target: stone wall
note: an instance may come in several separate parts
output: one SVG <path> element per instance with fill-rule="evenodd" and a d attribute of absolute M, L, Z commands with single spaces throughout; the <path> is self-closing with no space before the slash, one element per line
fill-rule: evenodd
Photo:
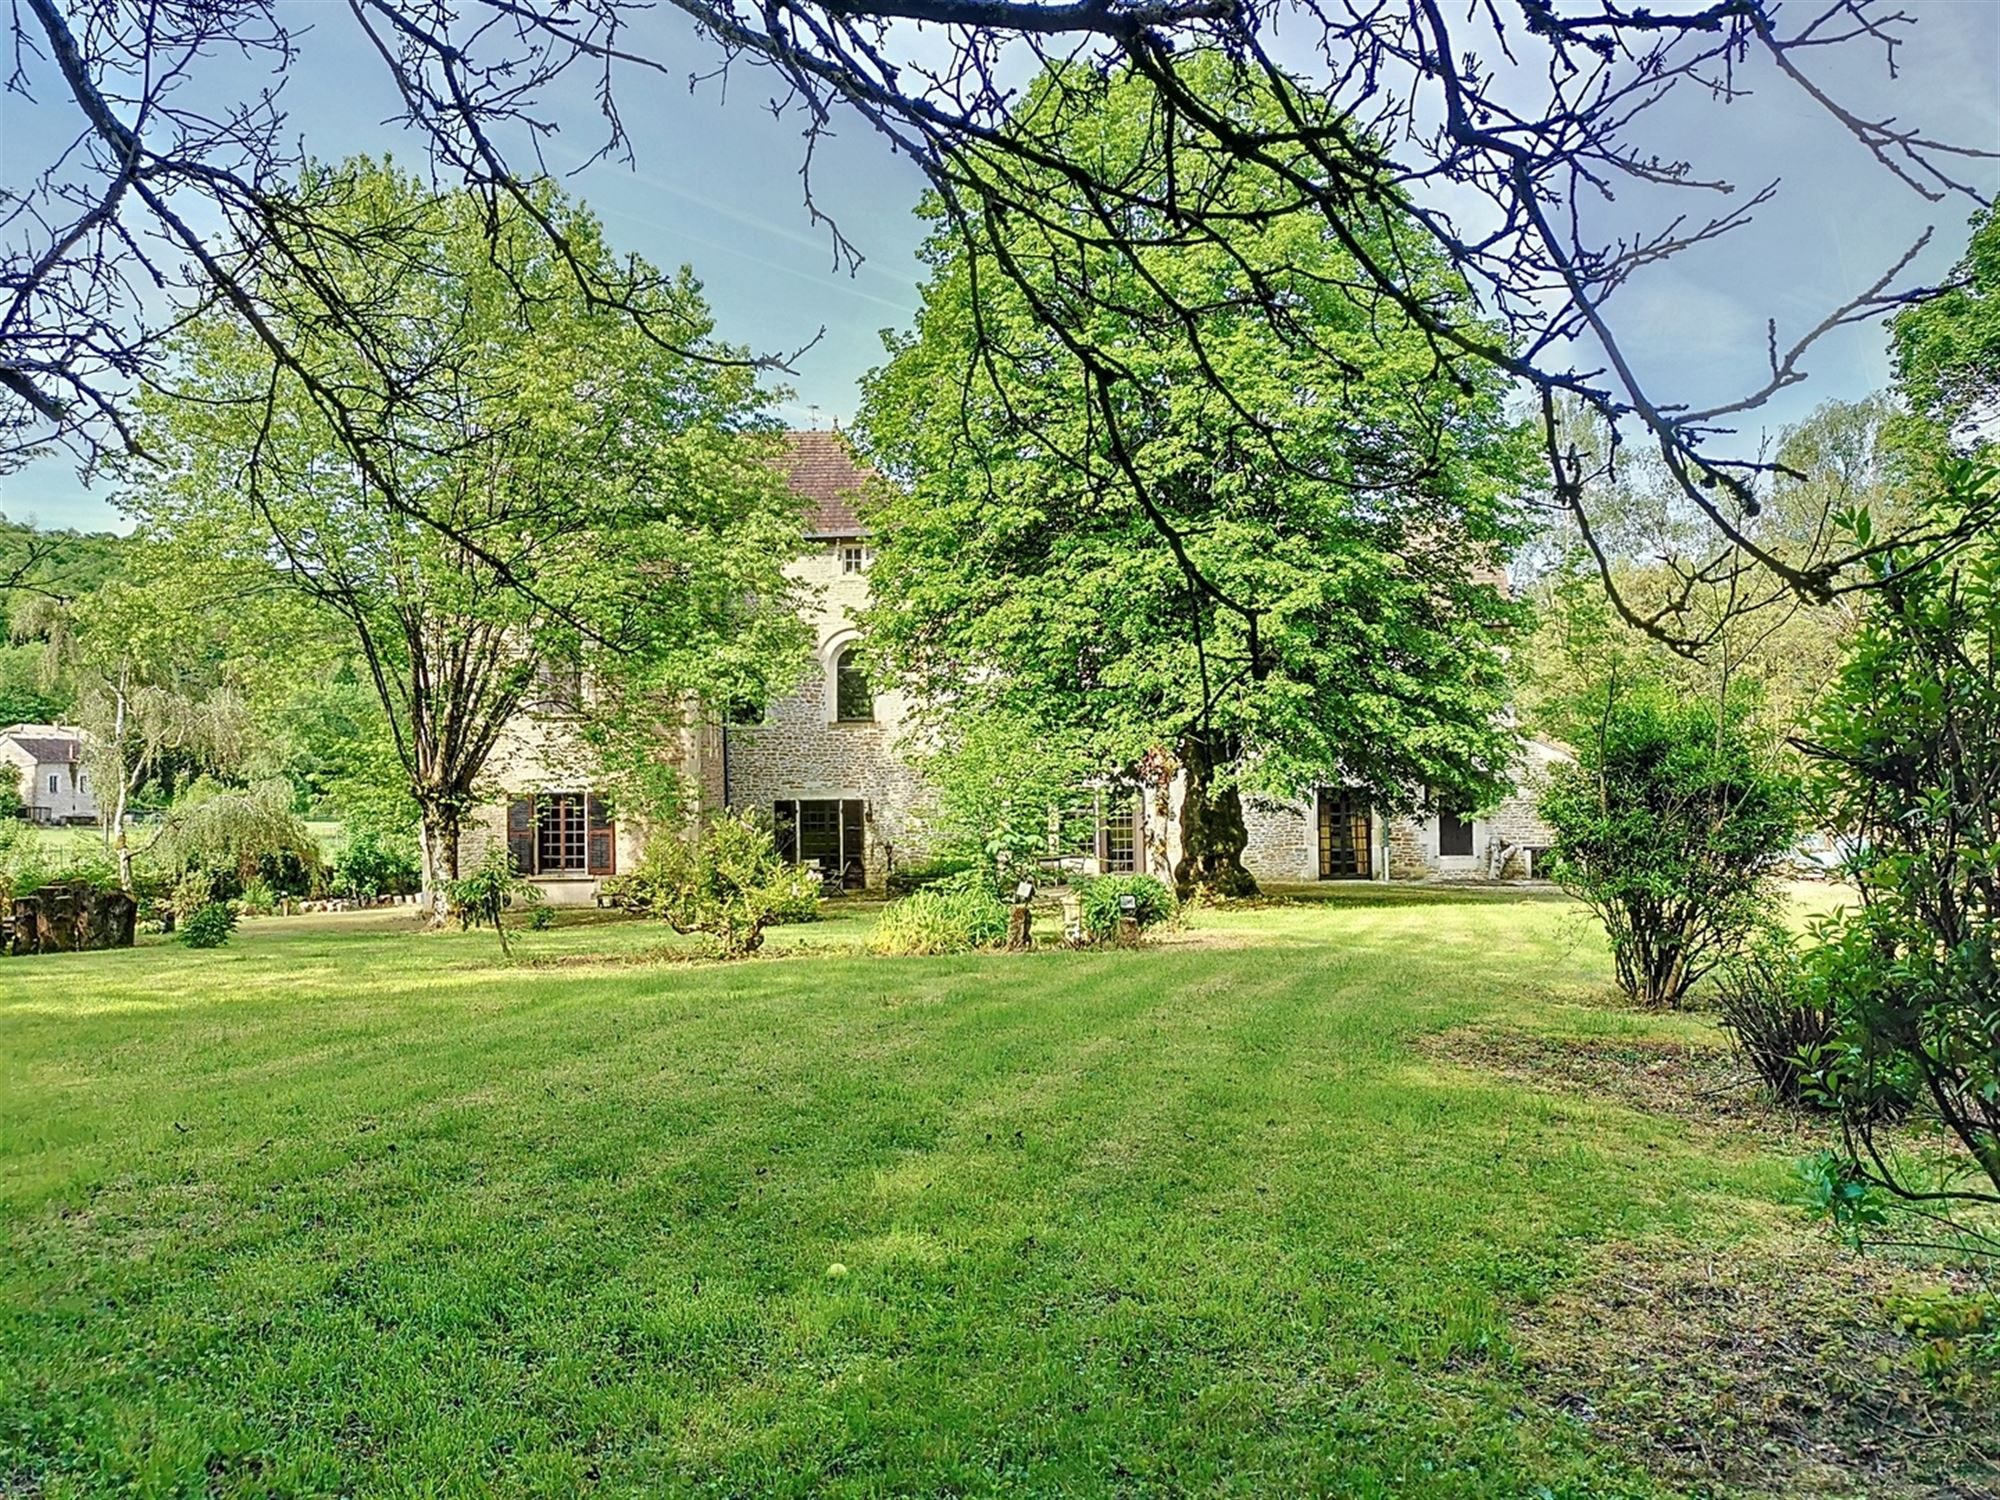
<path fill-rule="evenodd" d="M 461 834 L 461 870 L 472 870 L 496 843 L 505 847 L 507 802 L 513 797 L 558 792 L 593 791 L 593 758 L 571 718 L 557 709 L 537 708 L 511 719 L 492 751 L 479 785 L 480 803 Z M 687 779 L 692 793 L 699 794 L 702 768 L 698 757 L 699 729 L 664 726 L 658 753 Z M 554 905 L 588 904 L 595 899 L 601 880 L 581 873 L 536 877 L 546 899 Z M 620 816 L 615 823 L 615 869 L 619 872 L 630 870 L 643 853 L 646 830 L 637 819 Z"/>
<path fill-rule="evenodd" d="M 1245 824 L 1249 838 L 1243 861 L 1252 876 L 1261 882 L 1296 883 L 1318 878 L 1316 836 L 1311 806 L 1244 796 Z"/>
<path fill-rule="evenodd" d="M 1440 856 L 1437 819 L 1433 816 L 1409 816 L 1392 819 L 1390 831 L 1390 875 L 1396 879 L 1491 879 L 1497 849 L 1510 848 L 1501 878 L 1522 878 L 1535 875 L 1533 850 L 1547 848 L 1554 835 L 1540 815 L 1537 804 L 1551 767 L 1570 758 L 1561 748 L 1539 741 L 1525 740 L 1516 771 L 1516 791 L 1473 818 L 1473 853 L 1469 856 Z"/>
<path fill-rule="evenodd" d="M 927 787 L 910 760 L 922 747 L 906 723 L 908 704 L 902 691 L 876 681 L 872 722 L 835 721 L 835 667 L 841 651 L 860 640 L 853 615 L 868 602 L 866 572 L 842 572 L 838 542 L 825 542 L 788 570 L 813 592 L 814 658 L 795 690 L 772 701 L 760 724 L 727 726 L 719 735 L 718 792 L 729 808 L 770 814 L 776 801 L 858 799 L 866 803 L 864 827 L 868 884 L 881 885 L 892 865 L 910 863 L 925 857 L 921 816 L 928 802 Z"/>

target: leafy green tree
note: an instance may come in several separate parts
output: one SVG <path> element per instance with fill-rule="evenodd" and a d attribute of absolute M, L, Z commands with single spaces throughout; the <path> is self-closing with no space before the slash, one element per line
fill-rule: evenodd
<path fill-rule="evenodd" d="M 148 529 L 195 553 L 256 565 L 273 555 L 283 581 L 315 601 L 364 663 L 421 824 L 425 891 L 437 916 L 442 886 L 459 875 L 459 833 L 502 727 L 529 705 L 538 677 L 583 682 L 648 735 L 676 719 L 689 695 L 726 702 L 797 645 L 801 628 L 781 566 L 800 538 L 797 511 L 770 463 L 754 369 L 719 342 L 692 274 L 664 277 L 611 251 L 595 218 L 546 187 L 497 207 L 469 193 L 435 193 L 390 166 L 361 161 L 309 171 L 297 190 L 315 239 L 311 278 L 266 269 L 260 302 L 293 358 L 281 364 L 238 312 L 218 308 L 192 320 L 177 342 L 177 393 L 146 405 L 145 446 L 159 464 L 138 474 L 131 506 Z M 402 340 L 364 352 L 343 335 L 338 310 L 362 297 Z M 336 421 L 316 394 L 332 384 L 365 422 Z"/>
<path fill-rule="evenodd" d="M 319 844 L 293 809 L 294 788 L 288 780 L 272 780 L 238 788 L 204 779 L 191 784 L 164 814 L 160 826 L 145 848 L 145 864 L 172 881 L 195 871 L 242 886 L 261 877 L 290 890 L 307 889 L 324 864 Z"/>
<path fill-rule="evenodd" d="M 1609 464 L 1601 426 L 1575 419 L 1570 439 L 1593 454 L 1596 491 L 1586 503 L 1603 524 L 1596 535 L 1629 608 L 1673 614 L 1676 635 L 1705 643 L 1698 655 L 1678 653 L 1618 615 L 1602 586 L 1597 565 L 1566 517 L 1551 525 L 1531 550 L 1536 627 L 1519 654 L 1522 712 L 1539 730 L 1559 736 L 1573 702 L 1613 676 L 1658 678 L 1695 697 L 1736 700 L 1779 739 L 1800 729 L 1837 668 L 1862 606 L 1853 592 L 1815 603 L 1796 597 L 1750 602 L 1732 569 L 1700 570 L 1709 542 L 1701 518 L 1690 516 L 1676 486 L 1651 460 L 1624 455 Z M 1762 547 L 1798 566 L 1809 566 L 1840 536 L 1836 518 L 1865 506 L 1890 526 L 1910 522 L 1923 492 L 1905 410 L 1893 395 L 1878 394 L 1857 402 L 1826 402 L 1780 435 L 1774 456 L 1783 469 L 1765 493 L 1762 514 L 1746 524 Z"/>
<path fill-rule="evenodd" d="M 1805 743 L 1816 813 L 1845 843 L 1861 907 L 1826 932 L 1838 1024 L 1836 1043 L 1822 1056 L 1821 1085 L 1848 1119 L 1850 1166 L 1862 1177 L 1916 1202 L 2000 1201 L 2000 734 L 2000 545 L 1989 538 L 1955 557 L 1902 548 L 1885 557 L 1859 631 Z M 1965 508 L 1988 505 L 2000 483 L 2000 467 L 1958 459 L 1944 470 L 1940 503 Z M 1942 1152 L 1904 1152 L 1879 1138 L 1884 1097 L 1916 1101 L 1916 1114 L 1898 1127 L 1906 1144 L 1928 1130 L 1950 1144 Z M 1872 522 L 1858 514 L 1851 520 L 1865 538 Z"/>
<path fill-rule="evenodd" d="M 45 600 L 33 620 L 43 639 L 45 671 L 69 698 L 67 719 L 83 731 L 83 768 L 96 803 L 107 850 L 116 861 L 121 888 L 132 889 L 134 852 L 128 815 L 141 806 L 164 807 L 187 784 L 202 774 L 240 775 L 256 733 L 239 678 L 248 638 L 259 638 L 254 608 L 221 592 L 216 571 L 194 567 L 154 546 L 129 551 L 120 576 L 74 601 Z"/>
<path fill-rule="evenodd" d="M 932 796 L 925 817 L 926 839 L 940 857 L 965 859 L 1007 876 L 1006 864 L 1030 864 L 1048 852 L 1051 836 L 1064 851 L 1091 837 L 1096 818 L 1080 819 L 1074 810 L 1090 799 L 1083 787 L 1092 772 L 1084 737 L 1072 726 L 1060 726 L 998 712 L 962 708 L 938 726 L 937 742 L 919 761 Z"/>
<path fill-rule="evenodd" d="M 268 741 L 269 769 L 295 785 L 301 810 L 311 816 L 336 820 L 349 830 L 372 830 L 381 835 L 407 839 L 413 849 L 418 809 L 411 796 L 388 719 L 364 661 L 343 637 L 315 642 L 322 650 L 301 652 L 303 658 L 252 696 L 251 707 Z"/>
<path fill-rule="evenodd" d="M 1098 257 L 1069 245 L 1060 227 L 1090 218 L 1072 180 L 1051 170 L 1036 185 L 1043 211 L 970 226 L 928 200 L 927 279 L 914 333 L 888 338 L 889 361 L 866 379 L 859 427 L 868 453 L 894 482 L 868 509 L 877 540 L 865 648 L 937 717 L 989 714 L 1049 740 L 1080 727 L 1079 758 L 1093 775 L 1121 775 L 1163 748 L 1182 777 L 1180 885 L 1245 890 L 1243 789 L 1285 794 L 1324 780 L 1347 780 L 1398 806 L 1436 792 L 1471 805 L 1491 799 L 1509 763 L 1502 640 L 1514 620 L 1498 572 L 1520 529 L 1514 504 L 1525 456 L 1496 379 L 1434 380 L 1426 337 L 1385 300 L 1359 295 L 1353 259 L 1305 219 L 1280 212 L 1288 193 L 1275 173 L 1149 150 L 1150 89 L 1125 71 L 1091 85 L 1082 70 L 1059 69 L 1029 90 L 1018 116 L 1063 110 L 1065 153 L 1167 198 L 1169 189 L 1235 215 L 1231 236 Z M 1381 241 L 1374 252 L 1402 258 L 1409 296 L 1465 312 L 1467 293 L 1439 258 Z M 1268 125 L 1285 110 L 1276 94 L 1239 91 L 1226 104 Z M 1244 311 L 1249 288 L 1288 310 L 1282 328 Z M 1070 306 L 1061 289 L 1083 276 L 1093 287 L 1090 301 Z M 1169 227 L 1133 220 L 1135 239 Z"/>
<path fill-rule="evenodd" d="M 1612 680 L 1576 706 L 1568 737 L 1577 759 L 1552 771 L 1540 808 L 1555 835 L 1550 866 L 1556 880 L 1591 908 L 1606 928 L 1619 986 L 1634 1002 L 1653 1007 L 1679 1006 L 1694 985 L 1741 947 L 1770 908 L 1772 874 L 1796 837 L 1800 807 L 1799 785 L 1770 742 L 1750 728 L 1742 705 L 1690 698 L 1665 683 Z"/>
<path fill-rule="evenodd" d="M 1973 234 L 1945 292 L 1903 310 L 1891 322 L 1895 381 L 1915 412 L 1970 445 L 1993 444 L 2000 436 L 1994 425 L 2000 418 L 2000 211 L 1989 205 L 1972 220 Z"/>
<path fill-rule="evenodd" d="M 119 568 L 122 539 L 113 533 L 91 533 L 65 529 L 46 529 L 0 516 L 0 611 L 9 614 L 34 597 L 73 600 L 114 578 Z"/>
<path fill-rule="evenodd" d="M 0 719 L 0 724 L 54 721 L 69 718 L 74 700 L 74 684 L 50 667 L 50 629 L 68 616 L 76 601 L 112 581 L 122 567 L 123 540 L 114 534 L 45 529 L 0 517 Z"/>
<path fill-rule="evenodd" d="M 369 828 L 349 829 L 332 866 L 330 885 L 334 894 L 343 898 L 370 899 L 384 895 L 406 895 L 416 891 L 419 877 L 412 840 L 407 850 L 397 841 Z"/>

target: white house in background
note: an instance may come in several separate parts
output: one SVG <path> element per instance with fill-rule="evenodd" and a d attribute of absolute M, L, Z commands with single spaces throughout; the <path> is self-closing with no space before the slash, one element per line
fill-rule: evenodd
<path fill-rule="evenodd" d="M 83 735 L 79 729 L 49 724 L 18 723 L 0 728 L 0 764 L 17 772 L 28 819 L 36 823 L 51 824 L 91 822 L 97 819 L 97 807 L 83 763 Z"/>
<path fill-rule="evenodd" d="M 808 546 L 787 570 L 810 591 L 815 659 L 799 685 L 750 722 L 698 722 L 662 736 L 660 756 L 680 771 L 696 816 L 722 808 L 757 811 L 773 819 L 781 849 L 846 888 L 879 887 L 894 866 L 923 859 L 928 789 L 916 767 L 906 697 L 891 684 L 870 682 L 858 667 L 854 613 L 868 602 L 871 546 L 857 503 L 872 478 L 839 432 L 790 433 L 783 467 L 802 508 Z M 1538 856 L 1553 840 L 1536 812 L 1535 798 L 1551 764 L 1568 757 L 1556 747 L 1528 740 L 1520 748 L 1515 790 L 1492 809 L 1389 815 L 1359 792 L 1329 784 L 1292 803 L 1246 799 L 1246 868 L 1262 882 L 1533 876 Z M 572 684 L 511 725 L 490 760 L 486 800 L 460 849 L 468 862 L 490 841 L 505 838 L 518 867 L 540 883 L 552 901 L 590 901 L 603 878 L 631 866 L 644 835 L 595 794 L 560 705 L 579 701 L 580 685 Z M 1168 877 L 1181 852 L 1175 788 L 1127 786 L 1089 790 L 1073 846 L 1044 851 L 1087 873 L 1146 872 Z"/>

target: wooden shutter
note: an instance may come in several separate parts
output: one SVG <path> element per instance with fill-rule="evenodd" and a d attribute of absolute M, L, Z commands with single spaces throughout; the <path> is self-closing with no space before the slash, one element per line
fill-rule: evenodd
<path fill-rule="evenodd" d="M 847 889 L 859 889 L 866 885 L 864 819 L 864 803 L 859 800 L 842 800 L 840 807 L 841 819 L 842 883 Z"/>
<path fill-rule="evenodd" d="M 615 818 L 609 805 L 594 793 L 586 793 L 586 855 L 587 873 L 593 876 L 608 876 L 615 873 Z"/>
<path fill-rule="evenodd" d="M 535 800 L 532 796 L 519 796 L 509 800 L 507 819 L 507 845 L 518 873 L 528 875 L 537 874 L 537 852 Z"/>
<path fill-rule="evenodd" d="M 1132 801 L 1133 833 L 1133 854 L 1132 869 L 1134 874 L 1146 874 L 1150 873 L 1145 814 L 1145 795 L 1143 789 L 1134 790 Z"/>
<path fill-rule="evenodd" d="M 1109 829 L 1105 794 L 1099 790 L 1094 796 L 1094 855 L 1099 873 L 1106 873 L 1110 855 Z"/>
<path fill-rule="evenodd" d="M 798 842 L 797 838 L 798 806 L 796 801 L 783 800 L 773 803 L 774 840 L 779 857 L 788 863 L 796 863 L 798 859 Z"/>

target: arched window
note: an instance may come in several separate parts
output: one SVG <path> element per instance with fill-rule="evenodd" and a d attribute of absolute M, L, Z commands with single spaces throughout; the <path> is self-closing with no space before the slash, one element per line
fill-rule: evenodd
<path fill-rule="evenodd" d="M 843 722 L 870 722 L 875 718 L 872 689 L 867 676 L 860 665 L 855 647 L 849 646 L 842 649 L 836 660 L 835 675 L 835 698 L 836 720 Z"/>

